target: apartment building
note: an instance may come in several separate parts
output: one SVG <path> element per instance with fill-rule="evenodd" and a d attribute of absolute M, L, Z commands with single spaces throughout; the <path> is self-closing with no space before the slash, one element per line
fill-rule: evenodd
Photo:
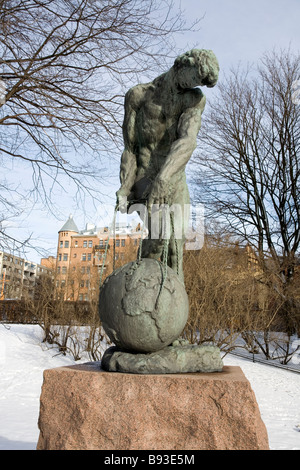
<path fill-rule="evenodd" d="M 56 259 L 54 256 L 50 256 L 47 258 L 42 258 L 41 260 L 40 267 L 40 271 L 43 272 L 44 272 L 44 268 L 48 268 L 50 270 L 54 272 L 56 268 Z"/>
<path fill-rule="evenodd" d="M 33 297 L 37 281 L 42 275 L 52 275 L 54 271 L 50 268 L 41 264 L 26 260 L 24 258 L 8 253 L 0 251 L 0 300 L 13 299 L 18 300 L 25 296 Z"/>
<path fill-rule="evenodd" d="M 73 218 L 71 214 L 68 219 L 58 233 L 58 242 L 56 264 L 56 290 L 62 294 L 66 300 L 83 300 L 88 301 L 98 296 L 100 277 L 101 272 L 103 274 L 102 280 L 113 271 L 113 268 L 126 263 L 136 258 L 139 240 L 141 235 L 141 231 L 139 223 L 136 227 L 123 224 L 117 224 L 115 232 L 115 242 L 110 238 L 111 233 L 108 227 L 102 227 L 98 228 L 93 224 L 87 224 L 84 230 L 79 230 Z"/>

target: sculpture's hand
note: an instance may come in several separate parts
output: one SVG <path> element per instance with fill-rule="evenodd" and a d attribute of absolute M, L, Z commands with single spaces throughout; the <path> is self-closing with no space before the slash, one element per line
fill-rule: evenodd
<path fill-rule="evenodd" d="M 121 186 L 119 190 L 116 193 L 116 201 L 118 205 L 118 207 L 121 213 L 126 213 L 127 211 L 128 201 L 127 199 L 130 193 L 130 190 Z"/>
<path fill-rule="evenodd" d="M 162 178 L 157 177 L 152 184 L 148 197 L 148 206 L 151 207 L 151 205 L 155 204 L 159 204 L 159 205 L 168 203 L 169 193 L 169 185 L 166 181 L 161 179 Z"/>

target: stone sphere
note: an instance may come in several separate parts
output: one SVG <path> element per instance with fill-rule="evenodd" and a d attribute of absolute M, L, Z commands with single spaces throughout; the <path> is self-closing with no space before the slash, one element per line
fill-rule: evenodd
<path fill-rule="evenodd" d="M 138 262 L 131 262 L 116 270 L 106 278 L 100 291 L 99 306 L 99 313 L 103 328 L 113 343 L 120 348 L 129 351 L 147 353 L 157 351 L 169 345 L 179 337 L 187 322 L 189 309 L 188 298 L 184 285 L 175 272 L 169 266 L 165 277 L 165 268 L 159 261 L 152 259 L 143 259 Z"/>

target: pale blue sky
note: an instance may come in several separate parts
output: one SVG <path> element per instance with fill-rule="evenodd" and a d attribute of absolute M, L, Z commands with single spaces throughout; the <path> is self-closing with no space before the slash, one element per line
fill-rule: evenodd
<path fill-rule="evenodd" d="M 256 63 L 265 51 L 269 51 L 274 48 L 286 48 L 290 47 L 292 51 L 298 51 L 300 47 L 300 0 L 212 0 L 208 1 L 198 0 L 182 0 L 181 5 L 188 21 L 204 16 L 198 32 L 192 32 L 176 36 L 176 43 L 178 47 L 174 52 L 174 59 L 185 46 L 213 49 L 218 58 L 221 70 L 220 77 L 233 66 L 251 64 Z M 23 217 L 15 223 L 22 228 L 12 228 L 9 233 L 19 238 L 31 232 L 39 244 L 50 250 L 49 254 L 55 255 L 57 237 L 57 233 L 71 212 L 79 228 L 83 228 L 87 221 L 101 224 L 100 214 L 105 214 L 105 208 L 101 208 L 97 211 L 87 203 L 86 212 L 73 206 L 73 188 L 69 186 L 69 196 L 57 193 L 57 198 L 60 208 L 60 213 L 57 218 L 41 210 L 33 210 L 28 217 L 26 212 Z M 118 167 L 115 167 L 114 172 L 115 176 L 101 190 L 107 193 L 107 201 L 113 208 L 114 200 L 114 194 L 118 187 Z M 31 251 L 27 256 L 34 261 L 38 261 L 40 256 Z M 103 222 L 107 223 L 111 215 L 104 217 Z M 214 90 L 210 90 L 207 94 L 209 100 Z M 175 0 L 175 5 L 180 2 Z"/>
<path fill-rule="evenodd" d="M 291 43 L 291 48 L 295 50 L 300 47 L 300 0 L 210 0 L 209 2 L 201 0 L 182 0 L 181 4 L 187 18 L 191 19 L 205 15 L 201 23 L 199 32 L 189 34 L 189 40 L 201 48 L 212 48 L 220 61 L 221 70 L 226 69 L 239 63 L 256 62 L 263 53 L 275 47 L 287 48 Z"/>

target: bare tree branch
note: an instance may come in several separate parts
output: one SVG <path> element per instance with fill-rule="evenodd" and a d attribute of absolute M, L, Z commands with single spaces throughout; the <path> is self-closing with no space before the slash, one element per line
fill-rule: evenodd
<path fill-rule="evenodd" d="M 249 72 L 233 71 L 219 86 L 218 98 L 206 113 L 200 138 L 200 150 L 194 161 L 195 169 L 195 198 L 206 205 L 207 221 L 216 220 L 246 244 L 250 245 L 257 255 L 263 273 L 262 282 L 271 283 L 274 295 L 281 297 L 280 316 L 284 319 L 286 331 L 293 331 L 294 320 L 300 313 L 299 297 L 295 294 L 299 277 L 300 217 L 300 107 L 293 99 L 293 84 L 300 78 L 300 55 L 293 56 L 289 51 L 267 53 L 263 58 L 253 78 Z"/>
<path fill-rule="evenodd" d="M 0 99 L 0 154 L 3 164 L 13 159 L 36 167 L 35 188 L 46 203 L 50 203 L 42 178 L 50 177 L 54 182 L 63 174 L 73 179 L 78 188 L 87 189 L 95 196 L 100 193 L 100 184 L 104 168 L 109 167 L 109 158 L 114 152 L 122 137 L 121 128 L 124 90 L 128 88 L 131 79 L 138 74 L 150 74 L 164 67 L 167 57 L 174 54 L 173 34 L 190 29 L 193 25 L 186 27 L 180 10 L 174 8 L 172 0 L 4 0 L 0 0 L 0 77 L 6 88 L 5 99 Z"/>

